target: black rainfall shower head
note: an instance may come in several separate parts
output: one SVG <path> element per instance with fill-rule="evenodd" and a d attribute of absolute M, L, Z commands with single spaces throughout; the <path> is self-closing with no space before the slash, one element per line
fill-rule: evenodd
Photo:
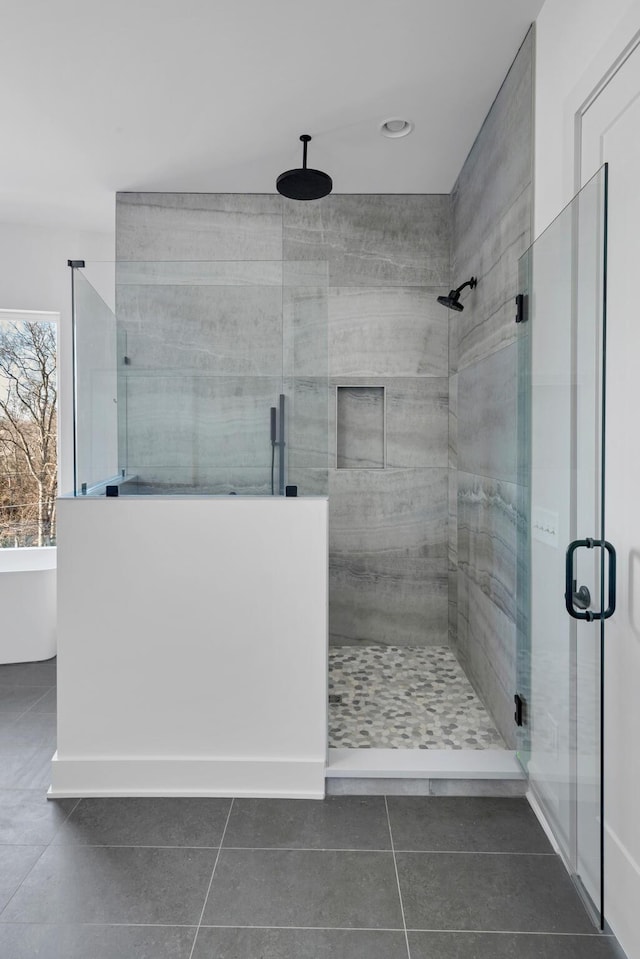
<path fill-rule="evenodd" d="M 454 290 L 451 290 L 447 296 L 439 296 L 437 299 L 438 303 L 452 310 L 459 312 L 463 311 L 464 307 L 459 301 L 461 291 L 468 286 L 472 289 L 477 286 L 477 277 L 473 277 Z"/>
<path fill-rule="evenodd" d="M 303 135 L 299 138 L 303 143 L 303 167 L 287 171 L 278 176 L 276 186 L 279 193 L 289 198 L 297 200 L 309 200 L 318 199 L 331 193 L 333 185 L 331 177 L 327 174 L 318 170 L 307 168 L 307 144 L 312 138 L 308 135 Z"/>

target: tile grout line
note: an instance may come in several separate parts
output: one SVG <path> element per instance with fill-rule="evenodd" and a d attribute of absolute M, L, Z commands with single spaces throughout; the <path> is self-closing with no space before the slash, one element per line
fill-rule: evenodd
<path fill-rule="evenodd" d="M 224 851 L 283 852 L 325 853 L 330 852 L 372 854 L 388 853 L 389 849 L 369 848 L 331 847 L 239 846 L 226 846 Z M 170 850 L 219 850 L 219 845 L 202 846 L 198 845 L 159 845 L 132 843 L 82 843 L 56 842 L 55 837 L 47 844 L 69 848 L 79 849 L 90 848 L 118 848 Z M 516 856 L 553 858 L 557 854 L 553 852 L 525 852 L 477 850 L 423 849 L 418 850 L 397 848 L 396 852 L 412 855 L 463 855 L 486 856 Z M 6 843 L 0 842 L 0 847 L 43 845 L 37 842 L 26 842 Z M 58 827 L 58 833 L 67 820 Z M 0 792 L 12 790 L 0 788 Z"/>
<path fill-rule="evenodd" d="M 16 714 L 14 719 L 12 719 L 8 725 L 10 727 L 21 719 L 31 711 L 35 705 L 36 705 L 44 699 L 52 689 L 57 689 L 54 685 L 53 687 L 47 687 L 46 691 L 37 699 L 32 703 L 22 712 Z M 40 715 L 56 715 L 55 712 L 45 712 Z"/>
<path fill-rule="evenodd" d="M 494 936 L 510 935 L 527 936 L 599 939 L 609 940 L 615 938 L 613 933 L 602 933 L 596 930 L 592 933 L 578 932 L 551 932 L 536 930 L 505 930 L 430 928 L 410 928 L 406 930 L 415 933 L 434 933 L 458 935 L 462 934 Z M 239 925 L 205 924 L 201 928 L 210 929 L 243 929 L 315 931 L 348 932 L 381 932 L 402 933 L 401 929 L 392 927 L 328 926 Z M 72 927 L 159 928 L 174 928 L 195 929 L 200 928 L 193 924 L 173 923 L 132 922 L 128 923 L 106 922 L 80 922 L 63 924 Z M 1 922 L 0 926 L 41 926 L 41 922 L 34 920 L 25 921 L 17 920 Z"/>
<path fill-rule="evenodd" d="M 388 806 L 387 797 L 385 794 L 384 798 L 386 814 L 394 866 L 402 917 L 403 926 L 408 959 L 411 959 L 411 955 L 409 943 L 407 927 L 401 890 L 400 885 L 394 844 Z"/>
<path fill-rule="evenodd" d="M 209 897 L 215 873 L 222 849 L 227 829 L 235 799 L 232 798 L 218 849 L 212 872 L 205 896 L 200 916 L 198 922 L 191 950 L 189 954 L 189 959 L 192 959 L 196 946 L 199 932 L 202 922 Z"/>
<path fill-rule="evenodd" d="M 2 916 L 12 901 L 19 891 L 26 880 L 40 861 L 42 857 L 51 846 L 55 837 L 68 820 L 80 803 L 82 799 L 77 799 L 75 803 L 48 843 L 18 844 L 14 845 L 35 845 L 44 847 L 41 853 L 29 869 L 16 888 L 11 896 L 0 910 L 0 922 Z"/>
<path fill-rule="evenodd" d="M 31 710 L 49 694 L 53 690 L 57 692 L 57 684 L 48 688 L 46 692 L 35 701 L 31 705 L 26 711 L 27 713 Z M 45 711 L 44 715 L 56 715 L 57 719 L 57 710 L 52 710 L 48 711 Z"/>

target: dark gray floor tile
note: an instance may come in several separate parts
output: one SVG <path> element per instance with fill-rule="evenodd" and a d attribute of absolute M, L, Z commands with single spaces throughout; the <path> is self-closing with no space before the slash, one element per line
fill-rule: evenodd
<path fill-rule="evenodd" d="M 46 923 L 91 923 L 191 925 L 198 922 L 216 857 L 216 850 L 67 846 L 52 845 L 48 847 L 0 918 L 4 921 Z"/>
<path fill-rule="evenodd" d="M 115 959 L 189 959 L 196 928 L 137 926 L 105 926 L 2 923 L 0 920 L 0 955 L 14 959 Z"/>
<path fill-rule="evenodd" d="M 404 932 L 335 930 L 253 929 L 232 928 L 216 929 L 201 927 L 198 933 L 193 959 L 273 959 L 408 959 Z"/>
<path fill-rule="evenodd" d="M 140 846 L 219 846 L 231 803 L 231 799 L 203 798 L 107 798 L 82 800 L 56 837 L 55 843 L 78 844 Z"/>
<path fill-rule="evenodd" d="M 388 806 L 395 850 L 421 851 L 518 852 L 553 854 L 553 851 L 527 800 L 514 798 L 438 797 L 388 797 Z"/>
<path fill-rule="evenodd" d="M 433 933 L 409 933 L 409 943 L 412 959 L 515 959 L 600 959 L 616 959 L 610 939 L 596 935 L 573 936 L 569 935 L 478 933 L 437 932 Z"/>
<path fill-rule="evenodd" d="M 429 930 L 455 930 L 589 933 L 593 928 L 561 861 L 555 856 L 529 855 L 447 853 L 397 853 L 397 863 L 407 928 Z"/>
<path fill-rule="evenodd" d="M 19 886 L 43 852 L 46 847 L 41 845 L 17 845 L 0 847 L 0 911 L 4 908 Z M 0 955 L 5 956 L 11 954 L 0 950 Z"/>
<path fill-rule="evenodd" d="M 11 728 L 15 723 L 21 714 L 17 714 L 9 711 L 0 711 L 0 743 L 4 740 L 10 741 L 11 733 Z"/>
<path fill-rule="evenodd" d="M 47 686 L 18 686 L 11 684 L 4 684 L 0 683 L 0 714 L 12 714 L 17 716 L 23 713 L 48 694 L 50 690 Z"/>
<path fill-rule="evenodd" d="M 45 791 L 41 789 L 0 789 L 0 844 L 14 844 L 49 843 L 77 802 L 73 799 L 47 800 Z"/>
<path fill-rule="evenodd" d="M 57 709 L 57 691 L 55 687 L 46 691 L 44 695 L 35 702 L 28 712 L 32 713 L 48 713 L 55 714 Z"/>
<path fill-rule="evenodd" d="M 0 665 L 0 684 L 24 685 L 31 686 L 35 685 L 52 686 L 56 684 L 56 658 L 48 660 L 29 663 L 16 663 Z"/>
<path fill-rule="evenodd" d="M 263 847 L 305 849 L 391 849 L 384 797 L 329 797 L 323 801 L 307 800 L 257 800 L 241 799 L 235 801 L 224 840 L 225 847 Z"/>
<path fill-rule="evenodd" d="M 0 789 L 10 788 L 17 789 L 37 789 L 46 790 L 51 782 L 51 761 L 54 750 L 50 747 L 29 747 L 22 744 L 16 744 L 13 751 L 6 746 L 0 749 Z"/>
<path fill-rule="evenodd" d="M 56 716 L 52 713 L 34 713 L 29 711 L 14 719 L 9 726 L 3 726 L 0 732 L 0 753 L 3 746 L 12 743 L 22 743 L 28 746 L 51 746 L 55 751 L 56 741 Z"/>
<path fill-rule="evenodd" d="M 316 927 L 375 928 L 398 929 L 403 927 L 392 853 L 383 852 L 340 852 L 334 851 L 222 850 L 220 855 L 203 919 L 204 924 L 237 926 L 247 925 Z"/>

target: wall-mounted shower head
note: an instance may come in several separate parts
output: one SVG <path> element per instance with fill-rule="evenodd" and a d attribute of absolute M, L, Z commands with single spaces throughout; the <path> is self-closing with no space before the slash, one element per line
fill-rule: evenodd
<path fill-rule="evenodd" d="M 331 177 L 327 174 L 318 170 L 307 168 L 307 145 L 312 138 L 308 135 L 301 135 L 300 139 L 303 143 L 303 167 L 287 171 L 278 176 L 276 186 L 279 193 L 289 198 L 297 200 L 311 200 L 323 197 L 331 193 L 333 185 Z"/>
<path fill-rule="evenodd" d="M 461 291 L 468 286 L 472 289 L 477 286 L 477 277 L 471 277 L 471 279 L 460 286 L 455 290 L 451 290 L 447 296 L 440 296 L 436 299 L 440 304 L 452 310 L 459 312 L 463 311 L 464 307 L 459 301 Z"/>

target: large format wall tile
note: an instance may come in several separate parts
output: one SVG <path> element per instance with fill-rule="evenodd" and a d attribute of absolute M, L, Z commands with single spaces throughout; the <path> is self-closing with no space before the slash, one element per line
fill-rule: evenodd
<path fill-rule="evenodd" d="M 320 468 L 309 468 L 294 466 L 290 465 L 287 474 L 286 479 L 287 485 L 293 485 L 298 487 L 298 495 L 303 496 L 318 496 L 327 497 L 329 494 L 329 470 Z"/>
<path fill-rule="evenodd" d="M 286 439 L 287 444 L 286 459 L 290 468 L 314 468 L 327 470 L 330 465 L 334 465 L 335 455 L 335 436 L 330 440 L 334 444 L 330 447 L 329 415 L 328 410 L 335 407 L 335 398 L 329 387 L 326 377 L 298 377 L 284 380 L 284 393 L 286 398 L 285 413 L 287 418 Z"/>
<path fill-rule="evenodd" d="M 302 377 L 319 377 L 328 375 L 329 362 L 328 355 L 328 290 L 326 286 L 312 286 L 285 286 L 283 290 L 283 362 L 286 375 Z"/>
<path fill-rule="evenodd" d="M 194 464 L 190 467 L 151 467 L 144 463 L 140 464 L 132 463 L 128 471 L 135 479 L 131 486 L 122 491 L 132 495 L 214 495 L 219 496 L 236 494 L 266 496 L 270 495 L 270 467 L 266 465 L 259 467 L 220 468 L 201 466 Z M 277 490 L 277 467 L 276 465 L 275 482 Z"/>
<path fill-rule="evenodd" d="M 458 374 L 458 468 L 463 471 L 515 482 L 517 471 L 517 382 L 517 347 L 515 343 L 481 361 L 463 369 Z"/>
<path fill-rule="evenodd" d="M 447 312 L 437 302 L 437 296 L 445 291 L 444 286 L 437 288 L 378 288 L 353 287 L 329 288 L 329 369 L 332 376 L 446 376 L 448 372 L 447 346 Z"/>
<path fill-rule="evenodd" d="M 389 380 L 386 392 L 386 454 L 388 467 L 446 467 L 448 462 L 447 439 L 449 410 L 448 401 L 448 383 L 446 378 L 426 377 L 418 378 L 400 377 Z"/>
<path fill-rule="evenodd" d="M 518 529 L 524 522 L 524 517 L 518 514 L 518 489 L 515 485 L 459 472 L 458 477 L 458 561 L 459 567 L 509 619 L 515 622 L 516 612 L 516 553 Z"/>
<path fill-rule="evenodd" d="M 458 616 L 456 653 L 467 675 L 492 716 L 509 749 L 515 748 L 516 728 L 513 719 L 514 710 L 513 697 L 515 693 L 516 629 L 514 622 L 497 607 L 474 581 L 461 570 L 458 577 Z"/>
<path fill-rule="evenodd" d="M 116 198 L 116 255 L 118 260 L 282 260 L 282 206 L 280 196 L 232 194 L 138 193 L 117 193 Z"/>
<path fill-rule="evenodd" d="M 406 469 L 402 470 L 333 470 L 330 475 L 330 549 L 333 556 L 341 555 L 349 557 L 355 554 L 368 554 L 388 558 L 441 559 L 445 570 L 447 558 L 447 469 Z"/>
<path fill-rule="evenodd" d="M 331 286 L 359 286 L 396 285 L 440 286 L 449 283 L 449 195 L 333 195 L 315 205 L 284 202 L 283 207 L 284 241 L 284 258 L 290 260 L 325 260 L 329 262 L 329 276 Z"/>
<path fill-rule="evenodd" d="M 133 375 L 127 376 L 127 401 L 128 439 L 127 462 L 138 467 L 184 467 L 188 475 L 203 468 L 269 467 L 271 454 L 270 433 L 270 406 L 276 405 L 281 386 L 280 378 L 262 377 L 187 376 L 178 374 L 174 376 Z"/>
<path fill-rule="evenodd" d="M 464 312 L 454 315 L 458 329 L 457 346 L 458 370 L 514 341 L 517 333 L 515 299 L 518 289 L 518 260 L 531 243 L 531 184 L 527 185 L 499 222 L 488 224 L 483 241 L 461 268 L 454 267 L 455 274 L 479 276 L 478 286 L 467 296 Z"/>
<path fill-rule="evenodd" d="M 452 262 L 459 266 L 471 260 L 472 252 L 480 247 L 488 227 L 500 221 L 532 179 L 533 141 L 532 106 L 534 32 L 531 28 L 500 90 L 464 165 L 452 192 Z M 459 278 L 455 272 L 454 285 L 462 283 L 466 276 Z"/>
<path fill-rule="evenodd" d="M 332 643 L 378 642 L 394 645 L 442 644 L 447 642 L 447 469 L 335 471 L 330 472 L 330 627 Z"/>
<path fill-rule="evenodd" d="M 332 554 L 330 564 L 330 642 L 334 645 L 347 645 L 379 643 L 398 646 L 442 645 L 447 643 L 447 579 L 446 564 L 441 560 L 395 557 L 390 558 L 377 554 L 354 554 Z"/>
<path fill-rule="evenodd" d="M 457 634 L 452 640 L 458 656 L 494 717 L 500 731 L 507 742 L 513 743 L 515 735 L 513 724 L 513 697 L 515 689 L 516 635 L 516 571 L 517 537 L 525 518 L 519 510 L 520 496 L 518 486 L 460 473 L 458 477 L 458 580 L 457 593 L 458 609 Z"/>
<path fill-rule="evenodd" d="M 118 286 L 117 294 L 119 329 L 126 333 L 126 349 L 132 369 L 156 370 L 165 372 L 183 369 L 185 373 L 200 371 L 229 375 L 282 375 L 282 289 L 274 286 Z"/>
<path fill-rule="evenodd" d="M 457 468 L 458 446 L 458 374 L 453 374 L 449 376 L 448 386 L 449 390 L 448 411 L 448 464 L 450 469 L 454 470 Z"/>

